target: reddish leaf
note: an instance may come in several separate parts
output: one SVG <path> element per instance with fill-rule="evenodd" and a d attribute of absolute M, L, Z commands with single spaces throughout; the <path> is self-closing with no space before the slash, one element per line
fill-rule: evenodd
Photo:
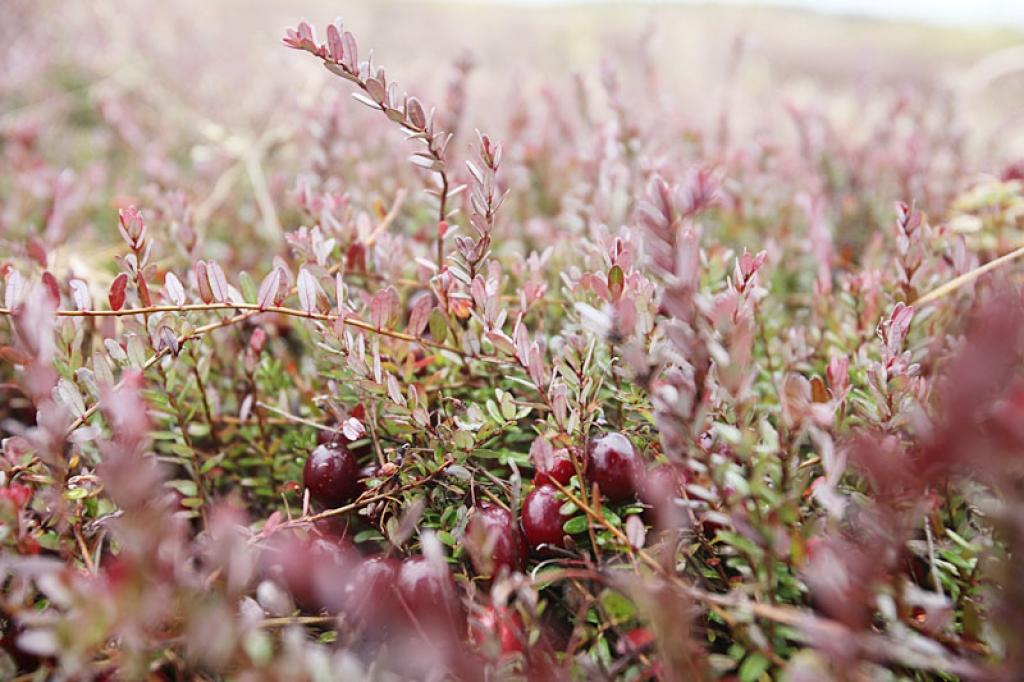
<path fill-rule="evenodd" d="M 108 299 L 111 309 L 115 311 L 120 310 L 123 306 L 125 302 L 128 277 L 126 273 L 120 273 L 114 279 L 110 287 L 108 295 Z"/>
<path fill-rule="evenodd" d="M 195 263 L 194 268 L 194 272 L 196 283 L 200 297 L 204 303 L 208 304 L 212 302 L 214 297 L 210 284 L 207 265 L 204 261 L 200 260 Z"/>
<path fill-rule="evenodd" d="M 414 336 L 420 336 L 426 328 L 433 306 L 433 297 L 428 295 L 419 297 L 414 304 L 409 316 L 409 320 L 406 332 Z"/>
<path fill-rule="evenodd" d="M 48 298 L 54 306 L 58 306 L 61 298 L 59 285 L 53 274 L 48 271 L 44 271 L 41 278 L 41 282 L 45 289 Z"/>
<path fill-rule="evenodd" d="M 141 272 L 136 275 L 136 283 L 139 295 L 139 298 L 143 306 L 148 307 L 152 305 L 152 300 L 149 291 L 148 285 Z"/>
<path fill-rule="evenodd" d="M 264 279 L 260 286 L 257 297 L 257 302 L 260 311 L 277 304 L 277 300 L 281 286 L 285 279 L 284 274 L 280 268 L 274 268 Z"/>
<path fill-rule="evenodd" d="M 224 271 L 215 261 L 209 260 L 207 264 L 210 288 L 214 299 L 221 302 L 230 302 L 231 299 L 230 290 Z"/>

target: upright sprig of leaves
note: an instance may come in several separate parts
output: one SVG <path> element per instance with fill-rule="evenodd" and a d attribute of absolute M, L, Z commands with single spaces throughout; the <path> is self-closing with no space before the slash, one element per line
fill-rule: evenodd
<path fill-rule="evenodd" d="M 384 68 L 372 65 L 372 57 L 360 62 L 357 41 L 350 31 L 345 31 L 339 20 L 327 27 L 327 43 L 318 43 L 312 27 L 303 21 L 294 29 L 287 29 L 283 42 L 287 47 L 308 52 L 321 59 L 328 71 L 353 83 L 360 90 L 352 95 L 359 102 L 382 113 L 406 132 L 409 138 L 422 142 L 423 150 L 415 152 L 410 159 L 413 164 L 435 174 L 439 184 L 435 187 L 429 187 L 427 192 L 438 199 L 437 255 L 436 264 L 439 271 L 444 266 L 444 239 L 449 216 L 448 201 L 460 188 L 450 188 L 446 157 L 446 151 L 453 135 L 435 128 L 435 110 L 426 111 L 418 99 L 405 93 L 399 95 L 397 83 L 388 81 Z"/>

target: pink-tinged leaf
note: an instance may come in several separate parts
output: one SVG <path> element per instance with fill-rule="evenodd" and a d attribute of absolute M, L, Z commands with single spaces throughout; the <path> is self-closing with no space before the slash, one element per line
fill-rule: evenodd
<path fill-rule="evenodd" d="M 849 381 L 849 358 L 845 356 L 837 356 L 831 359 L 826 369 L 826 376 L 829 386 L 837 397 L 844 393 Z"/>
<path fill-rule="evenodd" d="M 374 294 L 370 304 L 370 318 L 373 325 L 378 328 L 384 328 L 392 315 L 394 310 L 398 303 L 398 298 L 397 293 L 393 287 L 389 287 Z"/>
<path fill-rule="evenodd" d="M 207 265 L 205 261 L 200 260 L 195 263 L 194 268 L 194 274 L 198 291 L 201 299 L 204 303 L 208 304 L 212 302 L 214 297 L 210 284 Z"/>
<path fill-rule="evenodd" d="M 48 299 L 53 306 L 59 306 L 61 297 L 59 285 L 53 274 L 48 271 L 44 271 L 41 278 L 41 282 Z"/>
<path fill-rule="evenodd" d="M 426 124 L 426 116 L 422 105 L 416 97 L 409 97 L 407 104 L 407 109 L 409 122 L 417 129 L 421 130 L 425 128 Z"/>
<path fill-rule="evenodd" d="M 24 286 L 24 279 L 20 273 L 12 268 L 7 273 L 5 277 L 5 288 L 4 297 L 5 307 L 9 309 L 14 309 L 21 302 Z"/>
<path fill-rule="evenodd" d="M 223 270 L 216 261 L 210 260 L 207 264 L 210 287 L 214 299 L 220 302 L 231 302 L 230 291 L 226 276 Z"/>
<path fill-rule="evenodd" d="M 394 375 L 388 373 L 386 381 L 387 389 L 389 396 L 394 403 L 403 407 L 406 407 L 406 401 L 404 396 L 401 391 L 398 381 Z"/>
<path fill-rule="evenodd" d="M 419 297 L 415 302 L 409 316 L 409 321 L 406 332 L 414 336 L 421 336 L 429 321 L 430 315 L 433 308 L 433 296 L 425 295 Z"/>
<path fill-rule="evenodd" d="M 180 350 L 180 345 L 177 336 L 169 326 L 165 325 L 161 325 L 157 336 L 158 340 L 158 345 L 157 350 L 160 352 L 168 351 L 176 358 Z"/>
<path fill-rule="evenodd" d="M 513 335 L 516 347 L 516 351 L 515 356 L 520 363 L 525 366 L 528 362 L 529 358 L 530 340 L 529 333 L 522 321 L 522 314 L 520 314 L 515 326 Z"/>
<path fill-rule="evenodd" d="M 61 378 L 56 386 L 53 390 L 53 396 L 55 401 L 67 408 L 69 412 L 77 418 L 82 416 L 86 410 L 83 398 L 77 386 L 73 383 L 66 379 Z"/>
<path fill-rule="evenodd" d="M 625 524 L 625 530 L 626 536 L 631 546 L 635 549 L 641 549 L 644 547 L 646 538 L 646 527 L 641 519 L 638 515 L 632 514 L 627 517 Z"/>
<path fill-rule="evenodd" d="M 695 291 L 699 283 L 700 271 L 700 255 L 699 236 L 692 226 L 684 230 L 678 243 L 678 248 L 676 256 L 676 274 L 681 287 L 689 291 Z"/>
<path fill-rule="evenodd" d="M 143 306 L 148 307 L 152 305 L 152 302 L 147 282 L 141 271 L 136 274 L 136 282 L 139 298 Z"/>
<path fill-rule="evenodd" d="M 553 467 L 555 455 L 554 449 L 548 440 L 543 437 L 536 437 L 531 445 L 529 456 L 535 468 L 539 471 L 548 471 Z"/>
<path fill-rule="evenodd" d="M 164 296 L 172 303 L 179 306 L 184 304 L 186 299 L 186 294 L 183 285 L 177 276 L 172 272 L 168 271 L 165 276 L 164 285 Z"/>
<path fill-rule="evenodd" d="M 275 301 L 284 279 L 284 273 L 278 268 L 274 268 L 263 280 L 258 290 L 257 301 L 260 310 L 264 310 L 269 307 L 276 305 Z"/>
<path fill-rule="evenodd" d="M 327 35 L 328 55 L 334 62 L 343 63 L 344 51 L 341 33 L 336 25 L 330 24 L 327 28 Z"/>
<path fill-rule="evenodd" d="M 268 517 L 258 535 L 260 537 L 268 537 L 274 533 L 281 524 L 284 517 L 280 511 L 275 511 Z"/>
<path fill-rule="evenodd" d="M 346 31 L 343 34 L 341 39 L 345 64 L 353 71 L 358 71 L 359 66 L 358 57 L 358 46 L 355 38 L 350 32 Z"/>
<path fill-rule="evenodd" d="M 306 268 L 302 268 L 299 272 L 297 286 L 301 309 L 310 314 L 317 311 L 319 296 L 323 293 L 319 283 L 313 274 L 309 272 Z"/>
<path fill-rule="evenodd" d="M 128 277 L 126 273 L 120 273 L 114 279 L 109 289 L 108 298 L 109 303 L 112 310 L 117 311 L 121 309 L 125 302 Z"/>
<path fill-rule="evenodd" d="M 343 276 L 340 272 L 335 274 L 335 287 L 337 312 L 339 316 L 343 316 L 345 313 L 345 295 L 346 289 Z"/>
<path fill-rule="evenodd" d="M 248 420 L 252 410 L 254 399 L 251 393 L 245 396 L 240 406 L 239 413 L 239 419 L 243 421 Z"/>
<path fill-rule="evenodd" d="M 365 84 L 367 92 L 374 102 L 379 103 L 383 102 L 386 95 L 386 91 L 384 86 L 380 81 L 375 78 L 369 78 Z"/>
<path fill-rule="evenodd" d="M 354 417 L 350 417 L 342 423 L 342 432 L 349 441 L 359 440 L 365 436 L 366 432 L 365 428 L 360 420 Z"/>
<path fill-rule="evenodd" d="M 528 369 L 531 379 L 538 388 L 543 390 L 546 384 L 546 380 L 542 354 L 538 343 L 534 342 L 531 346 L 529 357 Z"/>
<path fill-rule="evenodd" d="M 45 245 L 36 237 L 32 236 L 26 241 L 26 251 L 30 258 L 34 261 L 41 267 L 45 268 L 47 266 L 48 256 Z"/>
<path fill-rule="evenodd" d="M 486 333 L 488 340 L 500 351 L 509 355 L 515 355 L 515 345 L 510 337 L 499 330 L 493 330 Z"/>
<path fill-rule="evenodd" d="M 566 385 L 560 381 L 552 383 L 550 394 L 552 410 L 557 422 L 564 425 L 568 415 L 568 389 Z"/>
<path fill-rule="evenodd" d="M 72 279 L 69 283 L 72 302 L 77 310 L 86 310 L 90 309 L 92 304 L 91 297 L 87 284 L 83 281 L 79 279 Z"/>
<path fill-rule="evenodd" d="M 488 298 L 485 283 L 481 275 L 477 275 L 473 280 L 471 284 L 471 292 L 474 303 L 478 309 L 483 310 L 486 306 Z"/>

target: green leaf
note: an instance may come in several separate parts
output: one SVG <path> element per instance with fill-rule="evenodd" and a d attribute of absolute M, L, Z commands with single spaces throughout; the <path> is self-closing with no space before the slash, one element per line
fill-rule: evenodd
<path fill-rule="evenodd" d="M 586 516 L 581 515 L 568 520 L 563 526 L 563 529 L 566 534 L 573 535 L 583 533 L 588 529 L 589 523 Z"/>
<path fill-rule="evenodd" d="M 633 602 L 617 591 L 608 589 L 603 592 L 601 598 L 602 604 L 605 610 L 615 621 L 620 622 L 625 621 L 633 617 L 636 613 L 636 608 Z"/>
<path fill-rule="evenodd" d="M 768 669 L 770 665 L 769 659 L 759 653 L 755 652 L 749 655 L 743 662 L 738 672 L 740 682 L 756 682 Z"/>
<path fill-rule="evenodd" d="M 608 287 L 614 301 L 616 301 L 620 298 L 624 288 L 624 272 L 620 266 L 616 265 L 608 271 Z"/>
<path fill-rule="evenodd" d="M 485 404 L 488 413 L 495 422 L 502 425 L 505 421 L 501 414 L 497 404 L 492 400 L 489 399 Z"/>
<path fill-rule="evenodd" d="M 257 288 L 252 278 L 247 271 L 241 271 L 239 274 L 239 282 L 242 295 L 245 302 L 252 303 L 256 302 L 257 298 Z"/>
<path fill-rule="evenodd" d="M 439 343 L 444 343 L 447 338 L 447 326 L 443 315 L 439 310 L 434 309 L 429 316 L 428 325 L 433 340 Z"/>

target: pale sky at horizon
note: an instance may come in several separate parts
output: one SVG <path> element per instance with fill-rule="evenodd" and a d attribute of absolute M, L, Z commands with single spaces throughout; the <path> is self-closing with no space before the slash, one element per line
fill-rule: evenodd
<path fill-rule="evenodd" d="M 1024 27 L 1024 0 L 632 0 L 620 0 L 616 3 L 609 0 L 468 0 L 480 4 L 554 5 L 563 4 L 629 4 L 672 3 L 696 5 L 754 5 L 792 7 L 837 14 L 848 14 L 890 19 L 905 19 L 956 25 Z"/>

